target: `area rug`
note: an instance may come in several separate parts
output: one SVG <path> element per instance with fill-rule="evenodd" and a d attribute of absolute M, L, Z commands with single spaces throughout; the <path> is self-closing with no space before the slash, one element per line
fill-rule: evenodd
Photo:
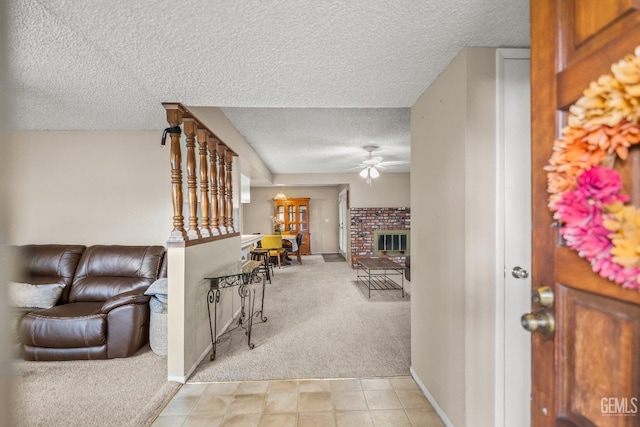
<path fill-rule="evenodd" d="M 180 387 L 179 383 L 167 381 L 167 358 L 155 355 L 147 346 L 130 358 L 90 361 L 39 362 L 16 361 L 14 367 L 14 382 L 16 390 L 14 394 L 14 426 L 20 427 L 41 426 L 90 426 L 94 427 L 107 426 L 148 426 L 166 403 L 170 400 Z"/>
<path fill-rule="evenodd" d="M 275 270 L 272 284 L 266 284 L 264 313 L 269 319 L 264 323 L 255 323 L 252 332 L 253 350 L 248 349 L 246 335 L 239 329 L 222 337 L 218 347 L 216 360 L 211 361 L 206 357 L 187 382 L 205 382 L 303 378 L 356 378 L 410 375 L 410 287 L 406 287 L 406 295 L 403 299 L 399 292 L 373 292 L 370 300 L 354 283 L 356 272 L 346 263 L 334 263 L 329 269 L 320 255 L 305 256 L 303 265 L 295 264 Z"/>
<path fill-rule="evenodd" d="M 341 254 L 337 253 L 331 253 L 327 254 L 322 254 L 322 256 L 324 260 L 324 262 L 344 262 L 346 261 L 344 257 Z"/>

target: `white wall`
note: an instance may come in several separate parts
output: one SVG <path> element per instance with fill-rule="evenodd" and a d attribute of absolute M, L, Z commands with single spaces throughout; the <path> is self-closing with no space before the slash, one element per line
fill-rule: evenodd
<path fill-rule="evenodd" d="M 310 197 L 309 214 L 311 238 L 311 250 L 313 254 L 324 253 L 336 253 L 338 249 L 338 200 L 339 186 L 312 187 L 295 187 L 284 186 L 280 187 L 251 187 L 251 204 L 243 204 L 243 234 L 251 234 L 257 232 L 264 234 L 272 234 L 273 225 L 269 218 L 274 212 L 272 197 L 279 191 L 283 191 L 286 196 L 291 198 L 302 197 Z"/>
<path fill-rule="evenodd" d="M 12 223 L 10 240 L 15 244 L 38 243 L 119 244 L 153 244 L 164 245 L 172 228 L 172 216 L 169 150 L 160 146 L 160 131 L 144 132 L 102 132 L 30 132 L 9 134 L 8 139 L 11 156 L 9 179 L 9 189 L 14 200 L 10 214 Z"/>
<path fill-rule="evenodd" d="M 433 398 L 445 417 L 455 426 L 492 426 L 494 418 L 494 321 L 495 213 L 495 49 L 464 49 L 416 102 L 412 108 L 411 124 L 412 152 L 411 195 L 412 221 L 411 257 L 422 261 L 412 263 L 411 333 L 412 370 Z"/>

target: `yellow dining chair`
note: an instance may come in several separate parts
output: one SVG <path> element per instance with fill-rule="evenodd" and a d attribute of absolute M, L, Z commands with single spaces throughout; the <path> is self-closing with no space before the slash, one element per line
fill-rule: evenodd
<path fill-rule="evenodd" d="M 261 241 L 261 245 L 263 249 L 269 249 L 269 257 L 277 257 L 278 263 L 278 268 L 281 268 L 281 260 L 282 256 L 285 252 L 282 242 L 282 235 L 265 235 Z"/>

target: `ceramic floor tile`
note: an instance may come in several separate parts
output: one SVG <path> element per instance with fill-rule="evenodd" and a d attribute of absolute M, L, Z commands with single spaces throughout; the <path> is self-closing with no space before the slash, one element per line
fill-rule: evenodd
<path fill-rule="evenodd" d="M 334 406 L 336 410 L 350 411 L 357 410 L 367 410 L 368 408 L 365 397 L 363 391 L 347 391 L 333 392 L 331 393 Z"/>
<path fill-rule="evenodd" d="M 330 388 L 332 392 L 337 391 L 347 391 L 362 390 L 361 382 L 357 379 L 346 379 L 342 380 L 340 379 L 330 381 Z"/>
<path fill-rule="evenodd" d="M 330 391 L 330 380 L 301 380 L 299 384 L 299 392 L 326 392 Z"/>
<path fill-rule="evenodd" d="M 371 411 L 370 413 L 375 427 L 412 427 L 411 423 L 406 414 L 404 410 L 379 410 Z"/>
<path fill-rule="evenodd" d="M 410 408 L 420 408 L 424 409 L 431 408 L 431 405 L 421 391 L 419 390 L 396 390 L 396 393 L 402 405 L 405 409 Z"/>
<path fill-rule="evenodd" d="M 266 400 L 263 412 L 266 413 L 293 413 L 297 412 L 298 402 L 298 393 L 275 393 L 269 392 L 266 396 Z"/>
<path fill-rule="evenodd" d="M 335 417 L 333 412 L 315 412 L 313 413 L 300 413 L 298 419 L 298 427 L 335 427 Z"/>
<path fill-rule="evenodd" d="M 182 426 L 187 416 L 166 416 L 162 415 L 157 417 L 155 421 L 152 423 L 151 427 L 178 427 Z"/>
<path fill-rule="evenodd" d="M 183 427 L 219 427 L 224 419 L 224 415 L 189 415 L 186 419 L 182 426 Z"/>
<path fill-rule="evenodd" d="M 348 411 L 344 412 L 336 412 L 336 423 L 337 427 L 373 427 L 373 422 L 371 418 L 369 411 Z"/>
<path fill-rule="evenodd" d="M 288 414 L 263 414 L 260 422 L 259 427 L 296 427 L 297 423 L 298 413 L 290 413 Z"/>
<path fill-rule="evenodd" d="M 200 396 L 209 385 L 206 383 L 196 383 L 194 384 L 183 384 L 180 388 L 176 393 L 175 397 L 196 396 Z"/>
<path fill-rule="evenodd" d="M 303 392 L 299 394 L 298 407 L 298 412 L 333 411 L 333 405 L 330 392 Z"/>
<path fill-rule="evenodd" d="M 160 414 L 164 416 L 183 415 L 185 416 L 189 414 L 199 401 L 201 397 L 199 396 L 184 396 L 180 397 L 176 396 L 166 406 Z"/>
<path fill-rule="evenodd" d="M 229 394 L 233 395 L 239 387 L 239 383 L 235 382 L 227 382 L 225 383 L 209 383 L 203 393 L 204 394 Z"/>
<path fill-rule="evenodd" d="M 270 381 L 269 383 L 268 392 L 298 392 L 299 385 L 299 381 L 295 380 L 280 380 L 276 381 Z"/>
<path fill-rule="evenodd" d="M 261 414 L 227 414 L 224 419 L 220 427 L 256 427 L 260 424 Z"/>
<path fill-rule="evenodd" d="M 203 395 L 200 399 L 189 415 L 224 415 L 233 397 L 232 395 Z"/>
<path fill-rule="evenodd" d="M 365 379 L 360 380 L 363 390 L 385 390 L 393 388 L 391 382 L 386 378 L 369 378 Z"/>
<path fill-rule="evenodd" d="M 395 390 L 365 390 L 364 392 L 368 407 L 371 410 L 394 409 L 401 409 L 402 405 L 396 394 Z"/>
<path fill-rule="evenodd" d="M 241 395 L 235 395 L 227 408 L 227 414 L 258 413 L 262 412 L 265 400 L 266 394 L 245 394 Z"/>
<path fill-rule="evenodd" d="M 444 424 L 439 417 L 435 411 L 428 409 L 406 409 L 406 413 L 413 427 L 444 427 Z"/>
<path fill-rule="evenodd" d="M 389 379 L 394 389 L 398 390 L 407 389 L 419 389 L 418 385 L 412 377 L 398 377 L 396 378 L 391 378 Z"/>
<path fill-rule="evenodd" d="M 249 381 L 247 382 L 241 382 L 236 390 L 236 394 L 251 394 L 266 393 L 268 389 L 269 385 L 269 381 Z"/>

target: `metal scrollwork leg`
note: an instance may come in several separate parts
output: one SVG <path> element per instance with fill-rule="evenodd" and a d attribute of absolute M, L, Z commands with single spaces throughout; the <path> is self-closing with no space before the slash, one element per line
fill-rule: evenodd
<path fill-rule="evenodd" d="M 210 360 L 214 360 L 216 356 L 217 344 L 219 344 L 220 340 L 217 336 L 217 305 L 220 300 L 220 290 L 216 290 L 210 289 L 208 292 L 208 303 L 207 305 L 209 322 L 211 339 L 212 343 L 212 355 L 210 356 Z M 212 326 L 211 318 L 210 305 L 214 303 L 214 317 L 213 324 Z"/>
<path fill-rule="evenodd" d="M 255 314 L 259 315 L 262 322 L 266 322 L 268 317 L 264 316 L 264 300 L 265 294 L 266 278 L 263 274 L 262 279 L 262 287 L 261 306 L 260 311 Z"/>
<path fill-rule="evenodd" d="M 256 346 L 251 341 L 251 333 L 254 315 L 255 299 L 255 289 L 250 283 L 244 283 L 238 287 L 238 292 L 241 298 L 241 311 L 242 309 L 241 321 L 244 326 L 247 337 L 247 342 L 250 349 L 252 349 Z"/>

